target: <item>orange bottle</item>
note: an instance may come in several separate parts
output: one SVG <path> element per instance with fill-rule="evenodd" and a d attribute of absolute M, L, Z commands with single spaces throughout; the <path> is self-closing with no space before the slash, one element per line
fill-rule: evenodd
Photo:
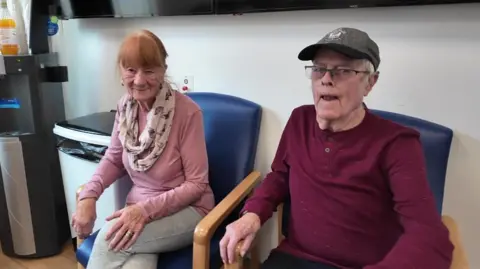
<path fill-rule="evenodd" d="M 14 19 L 11 15 L 7 5 L 7 0 L 1 0 L 0 9 L 0 51 L 2 55 L 18 55 L 19 51 L 19 45 L 17 37 L 16 28 L 16 23 Z"/>

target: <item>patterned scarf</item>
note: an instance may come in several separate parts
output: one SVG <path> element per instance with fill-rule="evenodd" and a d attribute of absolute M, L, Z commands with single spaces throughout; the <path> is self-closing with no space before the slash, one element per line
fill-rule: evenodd
<path fill-rule="evenodd" d="M 119 138 L 128 155 L 129 164 L 135 171 L 145 171 L 152 167 L 152 166 L 161 155 L 167 143 L 171 128 L 174 115 L 175 105 L 175 95 L 174 91 L 168 83 L 164 83 L 158 93 L 151 110 L 148 112 L 146 126 L 139 136 L 138 115 L 139 103 L 131 95 L 127 94 L 119 111 Z"/>

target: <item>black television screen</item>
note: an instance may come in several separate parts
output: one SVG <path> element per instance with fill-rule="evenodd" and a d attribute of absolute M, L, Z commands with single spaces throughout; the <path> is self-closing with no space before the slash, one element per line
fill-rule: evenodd
<path fill-rule="evenodd" d="M 214 14 L 214 7 L 213 0 L 127 0 L 98 0 L 94 1 L 76 0 L 57 0 L 61 7 L 63 18 L 83 18 L 106 17 L 137 17 L 160 16 L 190 15 L 209 14 Z"/>
<path fill-rule="evenodd" d="M 416 5 L 450 4 L 457 3 L 471 3 L 480 2 L 479 0 L 216 0 L 216 13 L 220 14 L 243 13 L 257 12 L 297 10 L 320 9 L 349 8 L 374 7 L 401 6 Z"/>

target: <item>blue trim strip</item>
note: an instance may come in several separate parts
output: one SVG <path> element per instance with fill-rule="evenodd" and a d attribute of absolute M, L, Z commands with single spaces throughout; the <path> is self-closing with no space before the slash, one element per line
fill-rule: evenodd
<path fill-rule="evenodd" d="M 14 109 L 18 109 L 20 108 L 20 104 L 17 98 L 0 98 L 0 109 L 9 109 L 7 108 Z"/>

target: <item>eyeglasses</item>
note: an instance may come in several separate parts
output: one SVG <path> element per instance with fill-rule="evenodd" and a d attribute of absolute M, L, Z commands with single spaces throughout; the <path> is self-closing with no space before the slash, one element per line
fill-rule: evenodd
<path fill-rule="evenodd" d="M 305 66 L 305 68 L 306 76 L 310 79 L 319 79 L 323 78 L 326 73 L 329 72 L 332 79 L 337 80 L 345 80 L 356 75 L 361 73 L 366 74 L 370 74 L 370 72 L 368 71 L 364 71 L 345 68 L 337 68 L 331 69 L 323 67 L 321 67 L 313 65 L 314 66 Z"/>

